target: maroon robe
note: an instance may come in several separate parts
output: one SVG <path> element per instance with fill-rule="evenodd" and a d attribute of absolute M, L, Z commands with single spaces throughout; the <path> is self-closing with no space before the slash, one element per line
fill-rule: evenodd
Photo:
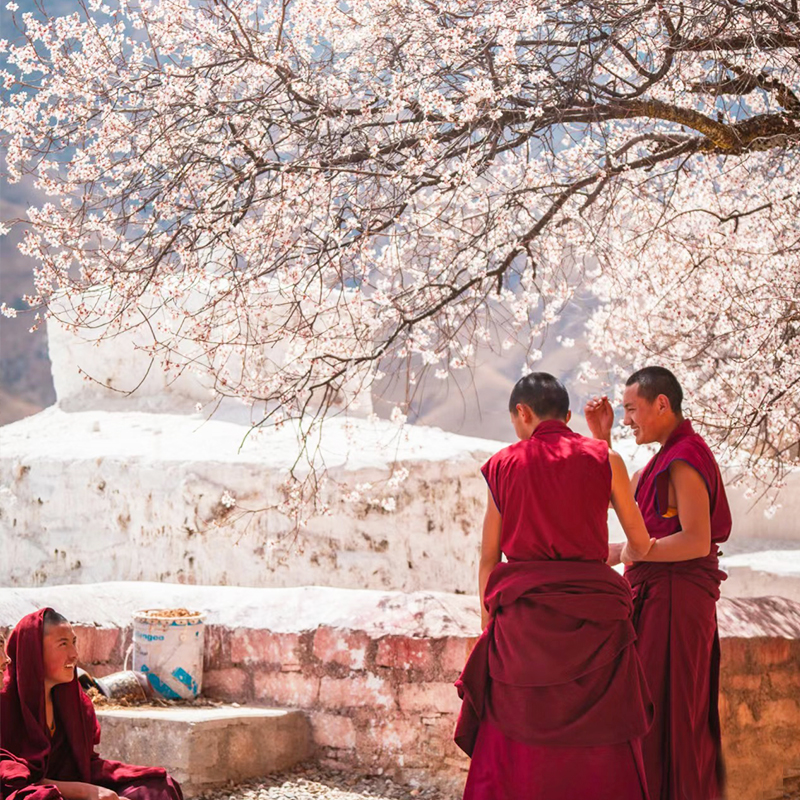
<path fill-rule="evenodd" d="M 712 547 L 708 557 L 676 563 L 639 563 L 625 570 L 634 592 L 637 646 L 656 708 L 655 722 L 642 743 L 651 800 L 716 800 L 724 795 L 724 771 L 721 753 L 718 701 L 719 685 L 719 643 L 716 614 L 720 583 L 727 576 L 718 568 L 718 545 L 728 539 L 731 529 L 731 516 L 719 468 L 707 445 L 685 419 L 643 471 L 635 495 L 650 535 L 659 539 L 682 530 L 679 518 L 668 510 L 669 465 L 678 459 L 691 465 L 703 478 L 709 494 Z"/>
<path fill-rule="evenodd" d="M 180 788 L 163 769 L 129 765 L 100 758 L 94 750 L 100 739 L 100 731 L 93 705 L 76 680 L 53 687 L 53 700 L 57 729 L 51 740 L 46 721 L 43 652 L 43 618 L 47 609 L 42 609 L 23 618 L 9 637 L 7 649 L 12 662 L 0 694 L 0 745 L 8 756 L 0 761 L 0 780 L 4 800 L 60 800 L 61 794 L 51 785 L 35 786 L 41 780 L 79 781 L 105 787 L 131 800 L 183 800 Z"/>
<path fill-rule="evenodd" d="M 26 763 L 5 750 L 0 750 L 0 798 L 8 798 L 13 795 L 15 800 L 33 800 L 34 796 L 36 800 L 62 800 L 60 793 L 53 787 L 31 786 L 31 773 Z"/>
<path fill-rule="evenodd" d="M 509 562 L 498 564 L 487 583 L 485 603 L 491 617 L 456 685 L 463 701 L 455 736 L 456 743 L 472 757 L 464 800 L 647 800 L 640 741 L 652 718 L 652 708 L 634 644 L 631 591 L 625 580 L 604 563 L 608 552 L 607 511 L 611 488 L 611 472 L 606 444 L 574 434 L 563 422 L 549 420 L 538 425 L 531 439 L 512 445 L 494 456 L 482 470 L 502 517 L 501 547 Z"/>

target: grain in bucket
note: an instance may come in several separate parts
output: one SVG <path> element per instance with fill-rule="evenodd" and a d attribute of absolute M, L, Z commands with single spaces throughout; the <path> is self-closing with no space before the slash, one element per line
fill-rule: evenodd
<path fill-rule="evenodd" d="M 134 612 L 133 637 L 133 670 L 146 674 L 154 691 L 164 698 L 173 700 L 192 699 L 198 696 L 202 689 L 205 613 L 184 609 L 152 609 Z"/>

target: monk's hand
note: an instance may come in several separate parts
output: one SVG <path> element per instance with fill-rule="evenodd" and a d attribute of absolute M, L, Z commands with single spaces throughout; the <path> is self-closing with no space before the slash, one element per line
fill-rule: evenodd
<path fill-rule="evenodd" d="M 592 398 L 586 405 L 584 409 L 585 418 L 593 437 L 610 442 L 611 436 L 611 432 L 614 422 L 614 412 L 610 402 L 606 396 Z"/>
<path fill-rule="evenodd" d="M 120 800 L 119 796 L 113 791 L 104 787 L 87 784 L 87 791 L 85 800 Z"/>
<path fill-rule="evenodd" d="M 628 541 L 624 544 L 620 558 L 622 563 L 628 566 L 638 561 L 643 561 L 645 559 L 656 540 L 655 538 L 651 538 L 646 549 L 644 550 L 639 550 L 631 546 L 631 545 Z"/>
<path fill-rule="evenodd" d="M 619 565 L 622 561 L 621 557 L 624 543 L 609 543 L 609 555 L 606 563 L 612 567 Z"/>

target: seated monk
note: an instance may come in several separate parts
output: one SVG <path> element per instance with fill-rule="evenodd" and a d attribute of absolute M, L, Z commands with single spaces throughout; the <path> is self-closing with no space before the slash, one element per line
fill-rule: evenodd
<path fill-rule="evenodd" d="M 3 789 L 3 800 L 117 800 L 124 797 L 133 800 L 182 800 L 181 788 L 163 769 L 129 765 L 101 758 L 95 751 L 100 738 L 100 730 L 92 703 L 78 683 L 75 669 L 78 657 L 75 634 L 66 619 L 51 609 L 42 609 L 23 618 L 8 639 L 8 652 L 11 662 L 0 696 L 0 747 L 5 756 L 0 761 L 0 779 Z"/>
<path fill-rule="evenodd" d="M 29 786 L 30 780 L 30 772 L 25 762 L 17 758 L 7 751 L 0 748 L 0 798 L 7 798 L 14 794 L 15 800 L 23 800 L 35 791 L 37 795 L 37 800 L 59 800 L 60 796 L 54 786 L 47 791 L 43 791 L 43 787 Z M 0 633 L 0 688 L 10 661 L 6 652 L 6 637 Z"/>
<path fill-rule="evenodd" d="M 481 468 L 488 485 L 479 576 L 483 630 L 456 685 L 463 702 L 454 740 L 472 759 L 463 800 L 648 800 L 641 740 L 653 719 L 653 708 L 636 649 L 631 588 L 606 562 L 609 555 L 607 515 L 610 500 L 626 533 L 630 550 L 644 556 L 653 545 L 634 500 L 623 460 L 603 444 L 570 431 L 569 397 L 563 385 L 548 373 L 532 373 L 516 383 L 508 405 L 519 441 L 496 454 Z"/>

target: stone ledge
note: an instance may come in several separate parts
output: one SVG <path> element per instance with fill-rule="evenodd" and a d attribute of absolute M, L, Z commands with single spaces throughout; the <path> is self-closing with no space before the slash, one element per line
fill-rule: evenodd
<path fill-rule="evenodd" d="M 157 604 L 206 610 L 208 630 L 212 632 L 218 627 L 237 631 L 232 660 L 243 663 L 298 662 L 299 633 L 317 632 L 312 647 L 315 656 L 348 669 L 363 668 L 364 652 L 370 640 L 382 640 L 378 655 L 380 666 L 416 666 L 426 663 L 427 640 L 444 638 L 469 639 L 478 636 L 481 626 L 476 596 L 430 591 L 411 592 L 343 589 L 326 587 L 264 588 L 163 584 L 148 582 L 114 582 L 110 583 L 26 588 L 0 588 L 0 630 L 9 630 L 22 616 L 49 604 L 68 617 L 84 636 L 84 646 L 93 648 L 92 664 L 117 660 L 123 641 L 115 632 L 130 629 L 133 611 Z M 780 597 L 722 598 L 717 605 L 721 638 L 777 638 L 800 639 L 800 603 Z M 452 644 L 453 664 L 461 659 L 461 645 Z M 216 645 L 213 632 L 207 648 Z"/>
<path fill-rule="evenodd" d="M 102 731 L 100 752 L 103 757 L 144 765 L 164 767 L 181 785 L 186 796 L 191 797 L 213 787 L 255 778 L 291 767 L 309 757 L 313 751 L 310 723 L 306 715 L 298 711 L 248 707 L 230 708 L 165 708 L 97 709 Z"/>
<path fill-rule="evenodd" d="M 242 641 L 237 645 L 242 661 L 247 661 L 256 649 L 259 662 L 263 661 L 262 649 L 270 644 L 265 638 L 272 634 L 296 634 L 326 628 L 364 632 L 372 639 L 394 635 L 424 639 L 431 638 L 477 636 L 481 627 L 477 597 L 433 591 L 404 592 L 307 586 L 286 588 L 186 585 L 150 582 L 112 582 L 108 583 L 50 586 L 31 588 L 0 588 L 0 629 L 9 628 L 25 615 L 47 605 L 54 607 L 89 634 L 91 628 L 124 630 L 131 627 L 133 611 L 156 606 L 193 608 L 207 612 L 207 629 L 220 627 L 241 632 Z M 289 655 L 285 648 L 290 644 L 288 637 L 277 651 L 269 651 L 271 660 L 285 660 Z"/>
<path fill-rule="evenodd" d="M 718 604 L 718 615 L 721 637 L 740 638 L 770 638 L 775 637 L 791 639 L 800 639 L 800 603 L 783 597 L 756 597 L 752 598 L 722 598 Z"/>

